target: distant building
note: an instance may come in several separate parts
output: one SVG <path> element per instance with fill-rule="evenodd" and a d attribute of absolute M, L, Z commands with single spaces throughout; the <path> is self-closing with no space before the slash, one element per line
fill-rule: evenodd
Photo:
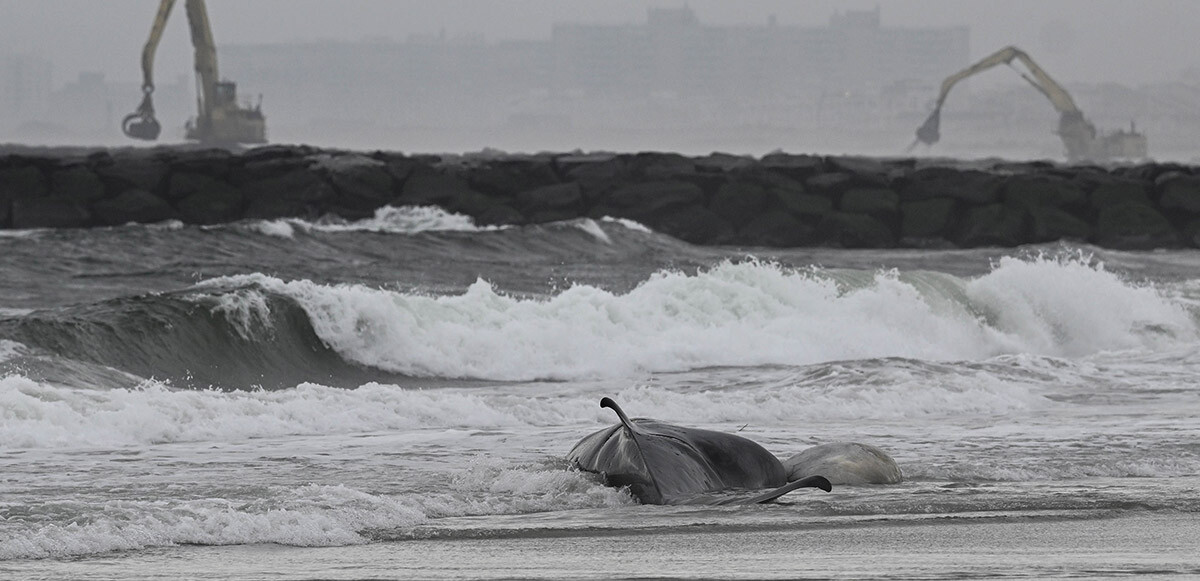
<path fill-rule="evenodd" d="M 969 63 L 969 30 L 965 27 L 896 29 L 882 25 L 880 10 L 837 12 L 826 27 L 781 26 L 772 18 L 757 26 L 706 26 L 690 8 L 651 8 L 644 24 L 554 24 L 549 40 L 521 42 L 447 39 L 445 34 L 396 42 L 326 42 L 280 45 L 233 45 L 220 47 L 223 74 L 238 82 L 243 95 L 262 94 L 269 125 L 276 129 L 290 123 L 322 128 L 441 127 L 545 128 L 546 124 L 612 128 L 624 124 L 642 129 L 654 124 L 667 127 L 774 124 L 840 123 L 847 116 L 866 123 L 891 108 L 925 107 L 937 80 Z"/>
<path fill-rule="evenodd" d="M 26 54 L 7 55 L 0 62 L 0 127 L 16 124 L 40 117 L 45 112 L 48 98 L 52 90 L 52 64 L 44 58 Z"/>
<path fill-rule="evenodd" d="M 651 9 L 645 25 L 555 24 L 550 47 L 556 56 L 554 77 L 560 88 L 604 92 L 647 92 L 668 91 L 690 95 L 751 95 L 757 92 L 791 95 L 831 92 L 877 91 L 897 83 L 935 79 L 969 64 L 969 30 L 965 27 L 907 29 L 882 27 L 879 8 L 872 11 L 850 11 L 834 14 L 828 27 L 812 28 L 776 25 L 772 18 L 765 26 L 709 26 L 701 24 L 689 7 L 674 9 Z"/>

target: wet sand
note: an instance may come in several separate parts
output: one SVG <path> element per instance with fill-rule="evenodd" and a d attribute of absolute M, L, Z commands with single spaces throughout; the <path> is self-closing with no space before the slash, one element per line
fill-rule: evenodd
<path fill-rule="evenodd" d="M 310 548 L 264 545 L 220 547 L 179 547 L 61 561 L 23 561 L 0 563 L 0 577 L 16 579 L 698 579 L 904 579 L 1055 578 L 1092 579 L 1136 577 L 1148 579 L 1200 577 L 1200 516 L 1186 513 L 1127 513 L 1114 517 L 1083 519 L 1029 518 L 1018 515 L 919 519 L 905 522 L 845 522 L 828 526 L 743 530 L 700 526 L 666 530 L 625 532 L 615 531 L 549 536 L 398 541 L 348 547 Z"/>

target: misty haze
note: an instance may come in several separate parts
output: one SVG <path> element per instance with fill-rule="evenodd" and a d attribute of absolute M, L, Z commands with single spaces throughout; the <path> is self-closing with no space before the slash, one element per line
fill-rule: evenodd
<path fill-rule="evenodd" d="M 1069 91 L 1083 113 L 1101 132 L 1135 128 L 1148 136 L 1151 158 L 1189 160 L 1198 156 L 1191 137 L 1200 132 L 1200 71 L 1181 22 L 1200 20 L 1200 7 L 1184 2 L 1053 2 L 925 2 L 917 4 L 850 2 L 688 2 L 599 2 L 588 4 L 526 0 L 495 6 L 482 2 L 214 2 L 209 7 L 222 79 L 237 81 L 240 98 L 263 107 L 270 142 L 425 152 L 591 150 L 762 153 L 773 151 L 902 155 L 931 108 L 942 79 L 1006 45 L 1020 46 Z M 4 0 L 0 45 L 0 141 L 38 144 L 139 145 L 121 134 L 119 124 L 140 100 L 140 56 L 156 3 L 23 2 Z M 997 66 L 960 83 L 946 101 L 939 144 L 913 150 L 914 154 L 1060 159 L 1064 145 L 1054 134 L 1058 117 L 1051 103 L 1008 66 Z M 196 115 L 190 41 L 184 15 L 172 16 L 157 52 L 155 104 L 163 130 L 159 143 L 182 143 L 185 121 Z"/>
<path fill-rule="evenodd" d="M 109 580 L 514 579 L 1200 579 L 1200 110 L 1200 1 L 1165 0 L 0 0 L 0 578 Z"/>

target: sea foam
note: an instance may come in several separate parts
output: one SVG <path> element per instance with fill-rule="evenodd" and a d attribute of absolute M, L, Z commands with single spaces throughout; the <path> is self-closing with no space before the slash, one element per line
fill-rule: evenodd
<path fill-rule="evenodd" d="M 302 280 L 286 281 L 260 274 L 223 277 L 202 284 L 217 286 L 253 286 L 293 298 L 304 308 L 320 338 L 348 361 L 417 377 L 475 378 L 513 380 L 610 378 L 720 366 L 799 365 L 850 359 L 901 357 L 929 360 L 976 360 L 1012 353 L 1073 357 L 1109 350 L 1154 349 L 1196 340 L 1196 325 L 1187 308 L 1148 286 L 1133 285 L 1098 267 L 1073 260 L 1003 260 L 988 274 L 968 281 L 940 273 L 797 270 L 755 261 L 727 262 L 693 274 L 673 271 L 658 272 L 628 293 L 615 293 L 589 285 L 575 285 L 549 298 L 509 297 L 482 279 L 457 296 L 427 296 L 352 285 L 328 286 Z"/>

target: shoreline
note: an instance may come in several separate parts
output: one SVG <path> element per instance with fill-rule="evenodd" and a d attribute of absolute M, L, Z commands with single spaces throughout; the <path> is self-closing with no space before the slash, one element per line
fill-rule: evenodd
<path fill-rule="evenodd" d="M 1155 578 L 1200 576 L 1200 555 L 1195 554 L 1194 539 L 1200 537 L 1200 519 L 1185 513 L 1146 513 L 1131 511 L 1099 518 L 995 516 L 981 520 L 938 517 L 906 522 L 882 522 L 765 530 L 731 530 L 721 527 L 683 527 L 679 530 L 634 530 L 602 535 L 393 541 L 341 547 L 311 548 L 270 545 L 178 547 L 59 560 L 0 562 L 0 572 L 20 578 L 156 579 L 179 578 L 206 579 L 244 578 L 279 579 L 447 579 L 481 578 L 529 579 L 700 578 L 729 579 L 935 579 L 1083 577 L 1099 578 L 1147 575 Z"/>

